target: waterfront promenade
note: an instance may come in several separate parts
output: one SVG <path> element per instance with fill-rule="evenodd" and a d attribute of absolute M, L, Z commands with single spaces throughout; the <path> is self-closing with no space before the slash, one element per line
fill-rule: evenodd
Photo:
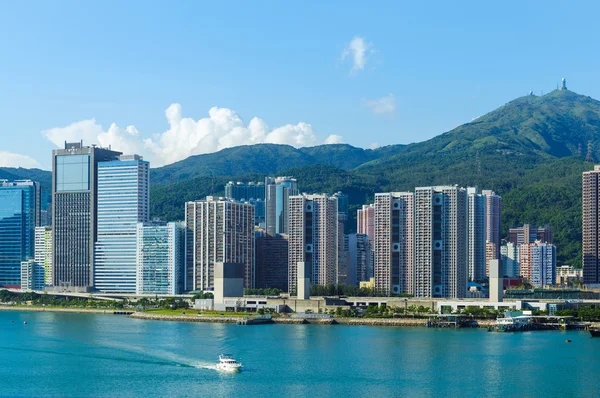
<path fill-rule="evenodd" d="M 272 317 L 272 323 L 277 324 L 292 324 L 339 325 L 362 326 L 399 326 L 426 327 L 427 319 L 423 318 L 346 318 L 346 317 L 319 319 L 309 319 L 282 317 Z M 149 312 L 137 312 L 130 315 L 131 318 L 147 320 L 164 321 L 192 322 L 211 323 L 230 323 L 235 324 L 240 320 L 240 316 L 205 316 L 194 314 L 183 314 L 179 315 L 161 314 L 156 314 Z M 477 320 L 479 327 L 486 328 L 492 324 L 495 320 L 489 319 L 484 320 Z"/>

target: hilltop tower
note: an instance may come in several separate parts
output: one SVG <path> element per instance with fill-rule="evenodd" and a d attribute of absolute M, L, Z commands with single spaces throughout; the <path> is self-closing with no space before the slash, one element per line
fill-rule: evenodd
<path fill-rule="evenodd" d="M 562 78 L 561 83 L 559 90 L 567 90 L 566 82 L 566 78 Z"/>
<path fill-rule="evenodd" d="M 592 152 L 592 142 L 590 139 L 588 142 L 587 156 L 586 154 L 585 162 L 594 163 L 594 158 Z"/>

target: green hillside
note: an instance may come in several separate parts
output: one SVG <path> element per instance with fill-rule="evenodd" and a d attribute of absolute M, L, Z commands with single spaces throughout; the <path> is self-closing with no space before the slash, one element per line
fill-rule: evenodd
<path fill-rule="evenodd" d="M 168 220 L 183 220 L 184 202 L 211 195 L 221 195 L 228 180 L 259 181 L 268 175 L 291 175 L 297 178 L 302 192 L 346 192 L 351 206 L 349 231 L 354 229 L 355 210 L 363 204 L 371 202 L 376 192 L 412 190 L 417 186 L 456 184 L 494 190 L 503 197 L 503 234 L 507 234 L 508 228 L 526 223 L 538 225 L 550 224 L 553 228 L 559 263 L 579 266 L 581 262 L 581 172 L 592 169 L 592 164 L 584 162 L 588 141 L 592 142 L 594 160 L 600 159 L 600 102 L 564 89 L 541 96 L 529 96 L 518 98 L 475 120 L 424 142 L 407 145 L 394 145 L 372 150 L 357 148 L 347 145 L 325 145 L 298 149 L 286 145 L 264 144 L 229 148 L 212 154 L 198 155 L 164 167 L 152 169 L 151 215 Z M 43 180 L 49 187 L 50 173 L 37 170 L 0 168 L 0 178 L 31 178 Z"/>
<path fill-rule="evenodd" d="M 160 168 L 152 169 L 152 182 L 159 185 L 197 177 L 232 176 L 248 173 L 257 173 L 266 175 L 280 173 L 287 169 L 319 164 L 328 165 L 344 169 L 351 169 L 369 161 L 400 151 L 405 146 L 401 145 L 394 145 L 375 150 L 358 148 L 345 144 L 323 145 L 313 147 L 297 148 L 288 145 L 270 144 L 259 144 L 227 148 L 215 153 L 192 156 L 183 160 Z"/>

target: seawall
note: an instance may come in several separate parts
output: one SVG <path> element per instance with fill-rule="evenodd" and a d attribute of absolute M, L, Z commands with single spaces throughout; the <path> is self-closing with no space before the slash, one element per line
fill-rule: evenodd
<path fill-rule="evenodd" d="M 425 327 L 428 320 L 417 318 L 340 318 L 316 319 L 306 319 L 282 317 L 276 317 L 272 319 L 274 324 L 304 324 L 333 325 L 337 324 L 344 325 L 367 326 L 402 326 Z M 130 315 L 130 318 L 149 320 L 168 321 L 191 322 L 220 323 L 237 323 L 241 317 L 227 316 L 209 316 L 187 315 L 177 315 L 155 314 L 143 312 L 137 312 Z M 479 327 L 486 328 L 494 322 L 493 320 L 478 320 Z"/>

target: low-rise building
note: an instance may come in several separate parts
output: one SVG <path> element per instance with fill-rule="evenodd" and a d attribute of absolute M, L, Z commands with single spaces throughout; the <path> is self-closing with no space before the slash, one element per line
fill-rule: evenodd
<path fill-rule="evenodd" d="M 567 285 L 575 281 L 582 281 L 583 277 L 583 269 L 577 269 L 572 266 L 568 265 L 564 265 L 556 268 L 556 285 Z"/>
<path fill-rule="evenodd" d="M 43 266 L 36 262 L 36 261 L 32 259 L 25 261 L 21 262 L 21 290 L 44 290 L 44 270 Z"/>

